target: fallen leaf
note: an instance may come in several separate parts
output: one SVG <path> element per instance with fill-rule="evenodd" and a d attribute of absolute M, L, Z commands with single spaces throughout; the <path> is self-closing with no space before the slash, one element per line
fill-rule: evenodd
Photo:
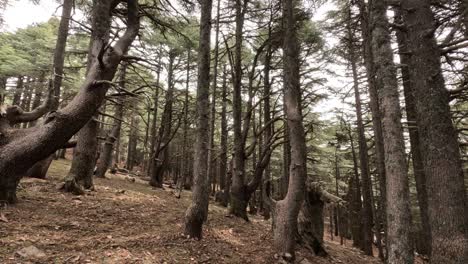
<path fill-rule="evenodd" d="M 0 214 L 0 221 L 7 223 L 9 222 L 5 215 L 3 214 L 4 213 Z"/>

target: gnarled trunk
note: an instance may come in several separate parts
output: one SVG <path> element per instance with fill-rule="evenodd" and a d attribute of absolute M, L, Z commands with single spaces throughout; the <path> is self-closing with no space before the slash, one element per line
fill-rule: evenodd
<path fill-rule="evenodd" d="M 90 70 L 77 96 L 65 107 L 58 111 L 47 116 L 43 125 L 24 130 L 11 129 L 12 125 L 36 120 L 47 112 L 47 108 L 38 108 L 31 112 L 24 112 L 17 106 L 7 108 L 7 115 L 0 118 L 0 129 L 3 136 L 0 143 L 0 199 L 7 202 L 15 202 L 16 184 L 27 170 L 37 162 L 47 157 L 66 144 L 68 140 L 83 126 L 90 120 L 104 99 L 109 83 L 113 78 L 118 65 L 139 31 L 138 1 L 134 0 L 127 0 L 127 30 L 115 43 L 112 49 L 106 49 L 105 34 L 110 29 L 110 15 L 115 5 L 115 1 L 106 1 L 95 1 L 94 6 L 93 32 L 101 34 L 93 34 L 93 42 L 91 50 L 92 57 Z"/>

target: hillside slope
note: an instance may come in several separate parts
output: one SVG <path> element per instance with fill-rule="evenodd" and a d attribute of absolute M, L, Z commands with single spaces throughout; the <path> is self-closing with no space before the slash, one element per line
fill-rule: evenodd
<path fill-rule="evenodd" d="M 209 217 L 203 241 L 195 241 L 186 238 L 181 234 L 184 212 L 190 201 L 190 192 L 184 192 L 181 199 L 176 199 L 168 188 L 164 190 L 154 190 L 140 181 L 130 182 L 123 177 L 95 180 L 96 190 L 80 197 L 63 193 L 57 190 L 60 180 L 68 173 L 69 162 L 65 160 L 54 161 L 50 171 L 48 180 L 26 179 L 22 180 L 18 204 L 0 210 L 0 263 L 27 263 L 28 259 L 19 255 L 18 251 L 29 246 L 35 246 L 44 255 L 37 259 L 37 263 L 270 263 L 274 263 L 269 222 L 253 216 L 248 224 L 242 220 L 226 216 L 226 209 L 215 205 L 210 205 Z M 354 249 L 327 241 L 326 247 L 331 256 L 327 258 L 316 257 L 305 250 L 300 250 L 297 257 L 298 263 L 316 263 L 320 264 L 341 263 L 379 263 L 378 259 L 364 256 Z"/>

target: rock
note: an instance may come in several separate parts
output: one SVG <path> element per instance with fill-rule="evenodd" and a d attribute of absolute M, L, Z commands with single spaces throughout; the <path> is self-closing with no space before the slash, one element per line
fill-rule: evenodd
<path fill-rule="evenodd" d="M 299 262 L 299 264 L 312 264 L 310 261 L 304 258 L 304 259 Z"/>
<path fill-rule="evenodd" d="M 46 254 L 35 246 L 29 246 L 17 251 L 16 254 L 23 258 L 28 259 L 38 259 L 45 258 L 46 256 Z"/>

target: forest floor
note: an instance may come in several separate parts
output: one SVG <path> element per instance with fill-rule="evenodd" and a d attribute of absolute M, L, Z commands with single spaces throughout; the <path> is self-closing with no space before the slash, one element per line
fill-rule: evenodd
<path fill-rule="evenodd" d="M 256 263 L 275 263 L 272 249 L 271 222 L 255 216 L 250 216 L 250 222 L 227 216 L 225 208 L 210 203 L 209 218 L 202 241 L 194 241 L 183 236 L 182 231 L 184 212 L 190 202 L 190 193 L 185 191 L 180 199 L 175 198 L 171 189 L 152 189 L 141 180 L 131 181 L 122 176 L 113 176 L 109 179 L 95 179 L 95 191 L 88 192 L 83 196 L 75 196 L 58 191 L 58 186 L 68 171 L 70 161 L 61 160 L 53 162 L 47 180 L 23 179 L 18 194 L 19 204 L 0 209 L 0 263 Z M 297 255 L 297 263 L 307 263 L 328 264 L 334 263 L 355 264 L 379 263 L 378 259 L 366 256 L 350 246 L 351 242 L 347 241 L 346 246 L 342 246 L 336 241 L 326 241 L 326 249 L 331 256 L 325 258 L 318 257 L 302 248 Z M 31 246 L 38 248 L 35 259 L 27 256 L 22 250 Z"/>

